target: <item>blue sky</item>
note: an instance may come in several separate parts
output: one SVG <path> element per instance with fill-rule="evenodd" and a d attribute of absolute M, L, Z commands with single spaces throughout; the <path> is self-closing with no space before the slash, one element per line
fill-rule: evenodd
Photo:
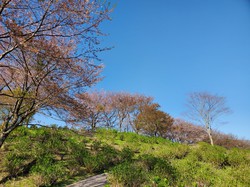
<path fill-rule="evenodd" d="M 113 91 L 124 91 L 134 93 L 139 93 L 154 97 L 155 101 L 159 103 L 164 111 L 170 114 L 174 117 L 179 117 L 183 118 L 182 114 L 185 110 L 185 103 L 188 93 L 196 91 L 207 91 L 214 94 L 218 94 L 226 97 L 228 105 L 234 112 L 230 115 L 222 118 L 229 123 L 217 126 L 218 129 L 226 133 L 232 133 L 240 137 L 250 139 L 250 0 L 157 0 L 153 1 L 149 0 L 123 0 L 113 2 L 117 4 L 111 16 L 113 21 L 107 22 L 102 25 L 104 32 L 110 35 L 102 40 L 105 46 L 115 46 L 111 51 L 105 52 L 101 55 L 105 68 L 103 72 L 105 79 L 96 85 L 95 89 L 101 89 Z"/>
<path fill-rule="evenodd" d="M 105 22 L 102 26 L 102 30 L 110 35 L 102 40 L 103 46 L 115 46 L 112 50 L 103 52 L 101 55 L 105 68 L 102 74 L 105 78 L 93 88 L 111 91 L 124 91 L 132 93 L 138 93 L 154 97 L 156 102 L 161 105 L 161 109 L 176 118 L 184 118 L 183 113 L 185 110 L 185 102 L 189 93 L 199 91 L 205 91 L 226 97 L 228 106 L 232 109 L 233 113 L 222 118 L 223 121 L 227 121 L 229 123 L 216 126 L 216 129 L 226 133 L 231 133 L 241 138 L 245 138 L 250 140 L 250 0 L 132 0 L 110 0 L 117 6 L 111 16 L 112 22 Z M 36 119 L 45 124 L 57 123 L 61 124 L 63 123 L 38 115 Z"/>

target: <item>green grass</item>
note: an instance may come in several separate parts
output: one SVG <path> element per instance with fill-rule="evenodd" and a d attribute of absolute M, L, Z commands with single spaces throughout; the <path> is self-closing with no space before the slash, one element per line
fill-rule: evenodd
<path fill-rule="evenodd" d="M 130 132 L 128 133 L 112 130 L 100 129 L 92 135 L 88 136 L 83 133 L 76 133 L 69 129 L 57 128 L 31 128 L 21 127 L 10 136 L 2 149 L 0 149 L 0 186 L 63 186 L 99 173 L 108 172 L 109 176 L 110 186 L 157 186 L 161 187 L 168 186 L 240 186 L 250 186 L 250 150 L 236 149 L 228 149 L 218 146 L 212 146 L 206 143 L 199 143 L 195 145 L 186 145 L 172 142 L 166 139 L 139 135 Z"/>

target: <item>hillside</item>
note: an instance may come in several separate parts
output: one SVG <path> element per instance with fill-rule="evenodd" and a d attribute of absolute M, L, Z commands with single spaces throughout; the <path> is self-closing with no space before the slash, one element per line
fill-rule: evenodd
<path fill-rule="evenodd" d="M 0 151 L 0 186 L 65 186 L 74 182 L 96 174 L 107 172 L 110 186 L 203 186 L 250 186 L 250 149 L 245 149 L 233 148 L 229 149 L 219 146 L 212 146 L 206 143 L 202 142 L 195 144 L 189 145 L 174 143 L 166 139 L 139 135 L 132 133 L 119 132 L 115 130 L 98 129 L 95 133 L 80 131 L 74 131 L 70 129 L 53 127 L 52 128 L 36 127 L 30 128 L 24 127 L 20 127 L 17 131 L 13 132 Z"/>

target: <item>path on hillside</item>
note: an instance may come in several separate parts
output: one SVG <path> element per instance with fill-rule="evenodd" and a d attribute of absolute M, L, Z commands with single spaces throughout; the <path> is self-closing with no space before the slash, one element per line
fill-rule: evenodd
<path fill-rule="evenodd" d="M 66 186 L 69 187 L 104 187 L 107 182 L 107 174 L 104 173 L 104 174 L 97 175 L 86 179 L 73 184 Z"/>

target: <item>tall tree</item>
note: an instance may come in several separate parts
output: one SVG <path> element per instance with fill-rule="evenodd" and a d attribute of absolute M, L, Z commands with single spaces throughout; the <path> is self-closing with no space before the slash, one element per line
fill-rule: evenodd
<path fill-rule="evenodd" d="M 149 104 L 152 100 L 152 98 L 137 94 L 133 94 L 122 92 L 117 93 L 113 92 L 97 91 L 99 92 L 92 92 L 77 94 L 78 103 L 82 105 L 70 113 L 72 123 L 79 124 L 88 129 L 89 128 L 93 130 L 97 127 L 113 127 L 117 128 L 121 131 L 123 130 L 134 129 L 133 121 L 139 113 L 139 109 L 142 105 Z"/>
<path fill-rule="evenodd" d="M 167 132 L 171 129 L 170 128 L 173 124 L 174 120 L 171 116 L 164 112 L 160 110 L 159 109 L 160 106 L 158 104 L 154 103 L 153 104 L 147 105 L 145 105 L 140 108 L 140 112 L 138 116 L 136 117 L 135 122 L 135 123 L 142 132 L 149 135 L 154 136 L 158 136 L 165 137 Z"/>
<path fill-rule="evenodd" d="M 121 93 L 116 93 L 114 96 L 114 106 L 117 112 L 117 125 L 120 131 L 122 131 L 122 129 L 128 131 L 130 128 L 132 131 L 133 127 L 133 121 L 137 116 L 139 114 L 139 110 L 143 104 L 144 105 L 151 103 L 153 99 L 152 97 L 148 97 L 143 95 L 126 93 L 127 92 L 119 92 Z"/>
<path fill-rule="evenodd" d="M 204 126 L 205 129 L 209 137 L 211 145 L 213 145 L 214 144 L 212 134 L 212 128 L 220 117 L 231 112 L 230 108 L 226 106 L 226 98 L 221 96 L 215 95 L 205 92 L 196 92 L 190 94 L 187 101 L 187 106 L 188 108 L 187 115 L 190 119 L 199 123 Z"/>
<path fill-rule="evenodd" d="M 33 114 L 39 111 L 47 111 L 54 110 L 58 114 L 73 108 L 77 108 L 77 102 L 73 99 L 76 92 L 83 91 L 88 87 L 100 80 L 99 73 L 102 67 L 93 63 L 93 59 L 97 59 L 97 52 L 104 50 L 99 47 L 99 38 L 102 34 L 99 28 L 100 23 L 109 18 L 110 9 L 107 1 L 91 0 L 29 0 L 0 0 L 0 107 L 1 111 L 0 122 L 0 147 L 11 132 L 19 126 Z"/>

